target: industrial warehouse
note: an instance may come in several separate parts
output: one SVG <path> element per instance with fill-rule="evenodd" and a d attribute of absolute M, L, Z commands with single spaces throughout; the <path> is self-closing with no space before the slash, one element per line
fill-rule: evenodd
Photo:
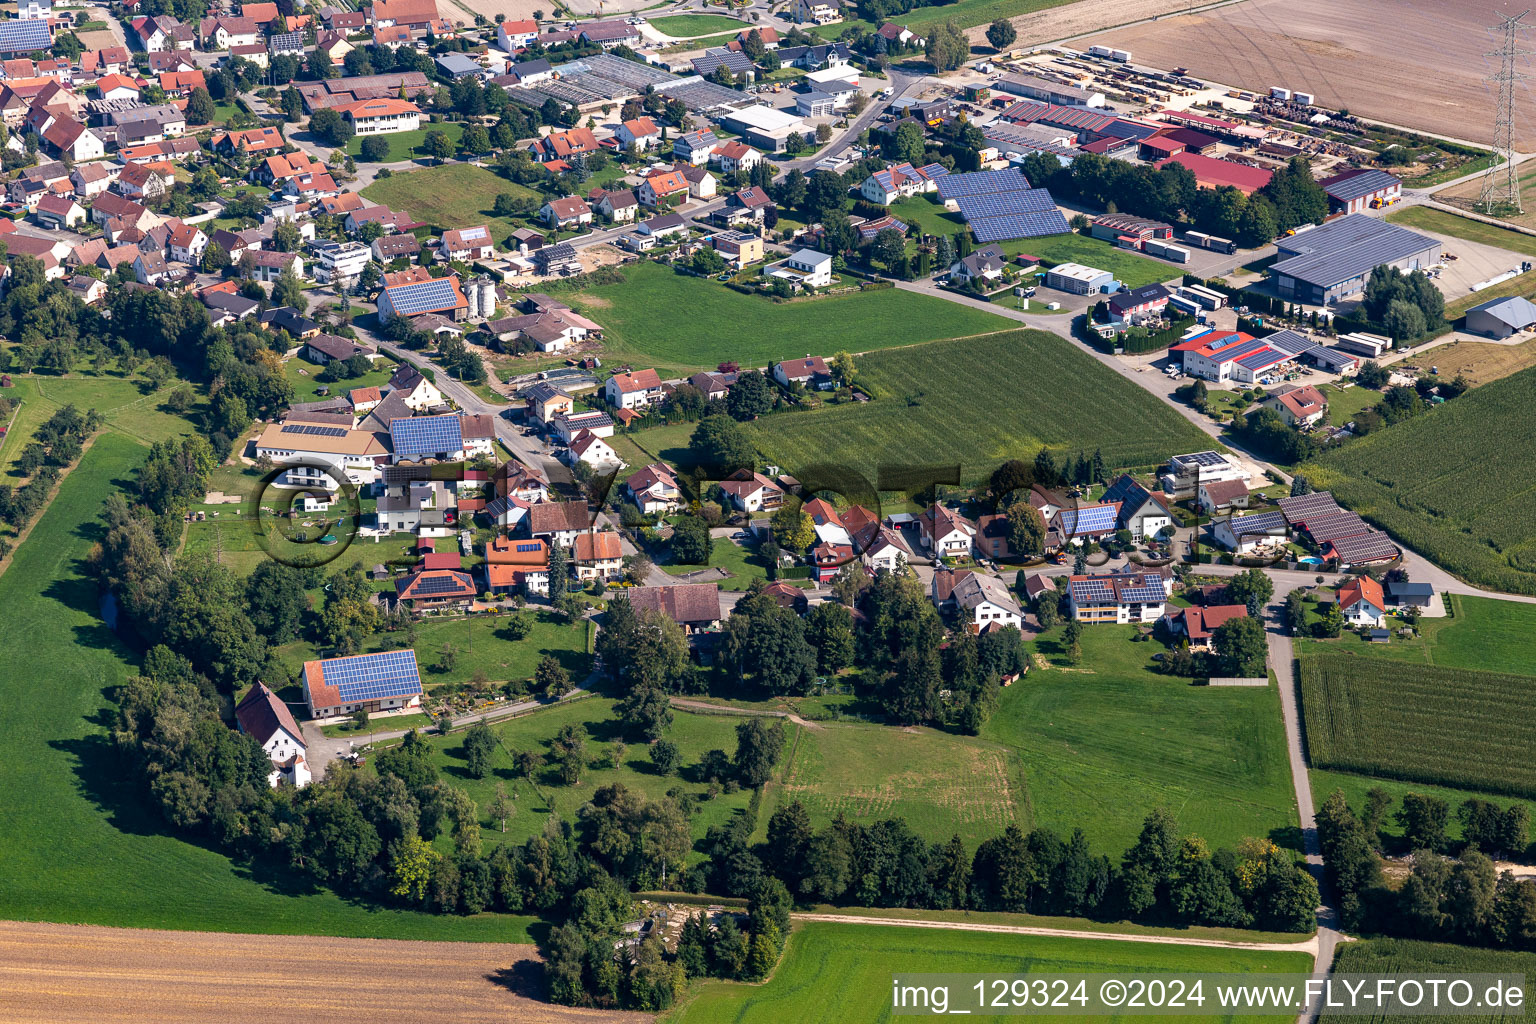
<path fill-rule="evenodd" d="M 1327 224 L 1277 241 L 1278 259 L 1269 270 L 1280 298 L 1315 305 L 1330 305 L 1361 292 L 1373 268 L 1384 265 L 1407 272 L 1426 268 L 1438 262 L 1440 244 L 1432 238 L 1364 215 L 1352 214 Z"/>

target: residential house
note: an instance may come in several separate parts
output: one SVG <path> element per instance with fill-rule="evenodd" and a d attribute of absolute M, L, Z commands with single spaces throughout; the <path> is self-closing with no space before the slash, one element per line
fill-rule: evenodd
<path fill-rule="evenodd" d="M 477 598 L 479 591 L 470 572 L 460 569 L 438 569 L 416 568 L 405 577 L 396 580 L 396 600 L 417 612 L 450 608 L 465 609 Z"/>
<path fill-rule="evenodd" d="M 41 226 L 52 228 L 73 229 L 86 221 L 87 215 L 85 209 L 72 199 L 65 196 L 47 194 L 39 198 L 35 216 Z"/>
<path fill-rule="evenodd" d="M 1175 522 L 1167 501 L 1160 493 L 1148 490 L 1127 474 L 1123 474 L 1109 485 L 1101 501 L 1119 506 L 1116 522 L 1117 528 L 1129 530 L 1134 540 L 1139 542 L 1155 538 L 1165 530 L 1171 530 Z"/>
<path fill-rule="evenodd" d="M 1102 575 L 1073 575 L 1068 580 L 1068 598 L 1071 618 L 1083 623 L 1139 623 L 1154 622 L 1163 616 L 1172 587 L 1172 575 L 1165 570 L 1150 570 L 1139 572 L 1125 572 Z"/>
<path fill-rule="evenodd" d="M 286 270 L 291 270 L 298 277 L 303 279 L 305 271 L 305 262 L 300 254 L 252 248 L 243 254 L 241 260 L 242 266 L 249 264 L 252 279 L 268 283 L 276 282 Z"/>
<path fill-rule="evenodd" d="M 629 476 L 625 481 L 625 490 L 632 502 L 644 514 L 664 513 L 680 507 L 682 502 L 682 494 L 675 475 L 671 468 L 661 463 L 653 463 L 642 468 Z"/>
<path fill-rule="evenodd" d="M 597 210 L 608 223 L 628 223 L 636 220 L 640 207 L 639 202 L 633 190 L 622 189 L 613 191 L 607 191 L 598 202 Z"/>
<path fill-rule="evenodd" d="M 323 284 L 338 282 L 349 284 L 356 283 L 372 257 L 372 251 L 369 246 L 354 241 L 340 242 L 325 241 L 312 244 L 311 250 L 315 256 L 314 275 L 316 281 Z"/>
<path fill-rule="evenodd" d="M 1212 521 L 1211 530 L 1213 540 L 1224 548 L 1239 554 L 1249 553 L 1261 547 L 1284 544 L 1290 534 L 1284 513 L 1277 510 L 1266 510 L 1241 516 L 1233 515 Z"/>
<path fill-rule="evenodd" d="M 532 19 L 511 20 L 507 18 L 497 25 L 497 46 L 509 54 L 514 54 L 535 40 L 539 33 L 539 23 Z"/>
<path fill-rule="evenodd" d="M 721 610 L 718 584 L 708 583 L 637 587 L 630 590 L 628 595 L 631 606 L 637 611 L 659 612 L 676 622 L 689 634 L 716 629 L 725 615 Z"/>
<path fill-rule="evenodd" d="M 413 234 L 393 234 L 381 236 L 374 240 L 370 248 L 374 258 L 381 263 L 387 264 L 397 259 L 411 259 L 418 255 L 421 248 L 419 239 Z M 383 207 L 375 207 L 377 211 Z"/>
<path fill-rule="evenodd" d="M 426 268 L 416 267 L 396 273 L 386 273 L 383 277 L 384 287 L 379 295 L 377 316 L 381 324 L 393 316 L 411 317 L 425 313 L 436 313 L 456 321 L 468 319 L 469 303 L 461 288 L 458 274 L 453 274 L 440 278 L 433 278 Z"/>
<path fill-rule="evenodd" d="M 1327 400 L 1317 387 L 1310 385 L 1283 384 L 1271 391 L 1258 403 L 1262 407 L 1275 409 L 1290 426 L 1301 428 L 1311 427 L 1321 421 L 1327 412 Z"/>
<path fill-rule="evenodd" d="M 616 374 L 609 378 L 605 385 L 604 391 L 607 401 L 616 408 L 623 409 L 642 408 L 662 400 L 663 393 L 659 376 L 654 368 L 636 372 Z"/>
<path fill-rule="evenodd" d="M 643 116 L 621 122 L 615 134 L 621 146 L 625 148 L 632 146 L 638 151 L 646 151 L 660 144 L 662 132 L 650 117 Z"/>
<path fill-rule="evenodd" d="M 697 166 L 684 162 L 674 163 L 673 170 L 681 174 L 688 184 L 689 196 L 706 199 L 713 198 L 717 192 L 717 178 L 704 166 Z"/>
<path fill-rule="evenodd" d="M 372 356 L 376 353 L 375 347 L 367 343 L 322 333 L 306 339 L 302 349 L 302 354 L 305 359 L 319 365 L 324 365 L 332 361 L 344 361 L 356 355 Z"/>
<path fill-rule="evenodd" d="M 89 200 L 108 191 L 118 175 L 117 167 L 99 162 L 78 165 L 72 173 L 70 179 L 77 197 L 83 200 Z"/>
<path fill-rule="evenodd" d="M 924 548 L 936 558 L 965 558 L 970 556 L 977 533 L 977 525 L 955 511 L 935 503 L 917 517 L 920 540 Z"/>
<path fill-rule="evenodd" d="M 931 164 L 916 169 L 909 161 L 893 164 L 882 170 L 873 173 L 860 185 L 860 192 L 867 199 L 880 205 L 888 205 L 902 198 L 935 191 L 937 187 L 937 179 L 947 173 L 943 165 Z"/>
<path fill-rule="evenodd" d="M 161 251 L 155 251 L 141 251 L 133 265 L 135 277 L 139 284 L 155 286 L 175 276 Z"/>
<path fill-rule="evenodd" d="M 559 229 L 571 229 L 593 222 L 593 212 L 586 202 L 578 197 L 571 196 L 549 200 L 539 211 L 539 218 L 552 227 Z"/>
<path fill-rule="evenodd" d="M 208 237 L 196 226 L 181 224 L 172 231 L 168 239 L 168 249 L 172 260 L 193 265 L 199 261 L 209 241 Z"/>
<path fill-rule="evenodd" d="M 1158 282 L 1133 289 L 1123 289 L 1111 295 L 1107 302 L 1108 310 L 1112 318 L 1118 321 L 1130 320 L 1134 318 L 1161 315 L 1167 304 L 1171 294 L 1166 287 Z"/>
<path fill-rule="evenodd" d="M 389 460 L 388 449 L 372 431 L 366 429 L 333 431 L 339 424 L 329 422 L 314 424 L 303 422 L 302 415 L 291 412 L 287 421 L 268 425 L 255 442 L 255 457 L 267 456 L 276 464 L 291 467 L 274 482 L 279 486 L 334 490 L 337 486 L 332 474 L 357 486 L 369 485 L 378 479 L 380 467 Z M 316 431 L 315 426 L 327 428 Z"/>
<path fill-rule="evenodd" d="M 468 414 L 460 413 L 461 425 L 460 430 L 465 458 L 473 459 L 482 457 L 493 458 L 496 437 L 494 416 L 489 414 Z"/>
<path fill-rule="evenodd" d="M 763 161 L 762 150 L 755 149 L 736 137 L 721 144 L 710 156 L 711 163 L 718 165 L 721 173 L 735 173 L 739 170 L 751 170 Z"/>
<path fill-rule="evenodd" d="M 1358 576 L 1341 586 L 1337 592 L 1338 604 L 1346 622 L 1356 626 L 1381 627 L 1385 619 L 1387 603 L 1380 583 L 1368 576 Z"/>
<path fill-rule="evenodd" d="M 787 280 L 797 288 L 806 287 L 829 287 L 833 282 L 833 257 L 829 254 L 809 249 L 799 249 L 784 260 L 772 265 L 766 272 L 769 277 Z M 778 378 L 778 371 L 775 367 L 775 377 Z M 787 383 L 787 371 L 786 379 L 780 383 Z"/>
<path fill-rule="evenodd" d="M 594 580 L 611 580 L 617 578 L 622 570 L 622 550 L 620 536 L 614 531 L 582 532 L 575 539 L 572 561 L 577 580 L 584 583 Z"/>
<path fill-rule="evenodd" d="M 442 232 L 440 253 L 445 259 L 453 261 L 471 262 L 475 260 L 492 258 L 495 251 L 489 228 L 483 224 Z"/>
<path fill-rule="evenodd" d="M 742 468 L 717 485 L 738 510 L 748 513 L 775 510 L 782 506 L 785 496 L 784 490 L 778 483 L 764 475 Z"/>
<path fill-rule="evenodd" d="M 952 283 L 965 284 L 995 285 L 1001 281 L 1007 261 L 1000 247 L 996 245 L 989 245 L 960 259 L 949 268 L 949 278 Z"/>
<path fill-rule="evenodd" d="M 968 570 L 939 569 L 935 572 L 931 586 L 931 597 L 939 611 L 959 614 L 971 632 L 978 632 L 983 628 L 993 625 L 1018 628 L 1022 625 L 1023 611 L 1016 598 L 1002 579 Z"/>
<path fill-rule="evenodd" d="M 1163 618 L 1170 635 L 1187 638 L 1191 647 L 1214 650 L 1212 639 L 1217 628 L 1234 619 L 1248 617 L 1246 606 L 1241 604 L 1220 604 L 1184 608 L 1168 607 Z"/>
<path fill-rule="evenodd" d="M 562 131 L 556 131 L 534 141 L 529 151 L 534 160 L 545 163 L 557 160 L 569 163 L 579 161 L 589 154 L 599 151 L 601 147 L 590 129 L 582 126 Z"/>
<path fill-rule="evenodd" d="M 786 388 L 796 383 L 810 389 L 827 390 L 833 386 L 833 377 L 823 357 L 808 356 L 802 359 L 788 360 L 775 364 L 772 369 L 773 379 Z"/>
<path fill-rule="evenodd" d="M 172 175 L 170 171 L 165 168 L 169 165 L 141 164 L 128 164 L 122 169 L 114 186 L 117 192 L 131 200 L 154 199 L 164 195 L 168 191 Z"/>
<path fill-rule="evenodd" d="M 622 18 L 602 21 L 585 23 L 579 27 L 579 37 L 582 41 L 601 46 L 605 51 L 621 45 L 632 47 L 640 45 L 642 38 L 638 28 Z"/>
<path fill-rule="evenodd" d="M 575 543 L 576 537 L 592 529 L 592 518 L 585 501 L 544 501 L 529 508 L 526 520 L 528 533 L 532 537 L 568 549 Z"/>
<path fill-rule="evenodd" d="M 87 276 L 83 274 L 78 274 L 68 279 L 67 286 L 71 293 L 77 297 L 86 305 L 93 305 L 103 300 L 107 292 L 107 286 L 105 282 L 97 278 Z"/>
<path fill-rule="evenodd" d="M 775 206 L 765 189 L 753 186 L 740 189 L 727 197 L 725 208 L 720 216 L 726 223 L 742 223 L 763 224 L 769 212 L 775 210 Z"/>
<path fill-rule="evenodd" d="M 709 239 L 714 250 L 722 256 L 730 266 L 737 270 L 741 270 L 751 265 L 763 261 L 763 240 L 760 235 L 743 231 L 730 230 L 718 232 Z"/>
<path fill-rule="evenodd" d="M 637 195 L 641 202 L 649 206 L 656 207 L 666 204 L 670 205 L 685 200 L 690 191 L 690 186 L 686 177 L 677 169 L 652 171 L 644 180 L 637 190 Z"/>
<path fill-rule="evenodd" d="M 503 536 L 494 538 L 486 544 L 486 560 L 485 567 L 488 589 L 495 593 L 506 593 L 519 590 L 530 594 L 547 596 L 549 589 L 549 548 L 543 539 L 516 539 Z"/>
<path fill-rule="evenodd" d="M 396 370 L 388 383 L 389 393 L 400 393 L 407 408 L 414 412 L 424 412 L 441 407 L 444 403 L 442 392 L 415 367 L 407 363 L 402 363 Z"/>
<path fill-rule="evenodd" d="M 711 130 L 696 130 L 683 133 L 673 141 L 672 153 L 675 159 L 697 166 L 702 166 L 708 163 L 714 150 L 720 145 L 720 141 Z"/>
<path fill-rule="evenodd" d="M 536 249 L 533 258 L 538 271 L 546 276 L 567 276 L 580 273 L 583 269 L 578 252 L 571 243 L 563 241 Z M 597 329 L 595 324 L 587 321 L 588 329 Z"/>
<path fill-rule="evenodd" d="M 797 24 L 829 25 L 843 22 L 842 0 L 794 0 L 789 12 L 790 19 Z"/>
<path fill-rule="evenodd" d="M 1197 492 L 1197 504 L 1203 514 L 1214 515 L 1220 512 L 1229 512 L 1234 509 L 1245 509 L 1249 507 L 1250 496 L 1246 482 L 1239 480 L 1203 481 L 1199 484 Z"/>
<path fill-rule="evenodd" d="M 308 784 L 312 776 L 306 761 L 306 745 L 300 728 L 287 705 L 263 683 L 255 682 L 235 707 L 235 716 L 239 731 L 254 738 L 273 764 L 267 782 L 273 789 L 285 783 L 299 789 Z"/>

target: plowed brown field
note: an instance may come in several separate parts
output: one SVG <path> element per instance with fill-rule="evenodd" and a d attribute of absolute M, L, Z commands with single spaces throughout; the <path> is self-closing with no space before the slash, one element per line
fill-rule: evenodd
<path fill-rule="evenodd" d="M 1491 142 L 1494 96 L 1483 81 L 1494 67 L 1483 55 L 1499 45 L 1487 29 L 1508 6 L 1484 0 L 1249 0 L 1200 14 L 1163 17 L 1154 23 L 1104 32 L 1083 41 L 1131 49 L 1134 63 L 1162 67 L 1187 66 L 1193 75 L 1257 91 L 1276 86 L 1313 93 L 1320 104 L 1391 123 L 1481 143 Z M 1517 125 L 1516 149 L 1529 150 L 1536 141 L 1536 125 L 1527 117 Z"/>
<path fill-rule="evenodd" d="M 537 1024 L 641 1024 L 651 1018 L 638 1014 L 571 1009 L 544 1003 L 521 993 L 539 991 L 541 974 L 536 950 L 528 945 L 405 941 L 161 931 L 0 921 L 0 1021 L 12 1024 L 270 1024 L 274 1021 L 441 1022 Z"/>

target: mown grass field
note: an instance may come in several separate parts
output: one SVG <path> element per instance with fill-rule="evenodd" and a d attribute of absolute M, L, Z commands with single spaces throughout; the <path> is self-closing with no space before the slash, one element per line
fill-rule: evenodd
<path fill-rule="evenodd" d="M 413 131 L 389 133 L 378 136 L 355 136 L 347 143 L 346 152 L 357 160 L 361 161 L 361 146 L 364 139 L 370 137 L 381 137 L 389 142 L 388 156 L 380 163 L 391 163 L 429 157 L 423 148 L 426 135 L 438 129 L 446 134 L 456 150 L 465 125 L 460 122 L 445 122 L 431 124 Z"/>
<path fill-rule="evenodd" d="M 494 217 L 491 213 L 496 196 L 502 193 L 531 197 L 535 195 L 532 190 L 500 177 L 491 171 L 465 163 L 450 163 L 444 165 L 394 174 L 388 178 L 376 180 L 361 191 L 364 197 L 397 211 L 405 211 L 418 221 L 431 225 L 433 232 L 484 223 L 489 226 L 498 245 L 504 243 L 507 234 L 525 224 L 519 219 Z"/>
<path fill-rule="evenodd" d="M 720 582 L 721 589 L 731 591 L 745 591 L 755 579 L 766 579 L 768 565 L 755 549 L 749 550 L 727 538 L 717 538 L 712 541 L 709 565 L 666 564 L 661 566 L 664 571 L 676 577 L 708 567 L 718 567 L 732 574 L 730 578 Z"/>
<path fill-rule="evenodd" d="M 493 725 L 500 742 L 491 777 L 479 780 L 469 775 L 463 750 L 463 729 L 446 737 L 431 737 L 435 762 L 455 786 L 465 789 L 480 807 L 484 840 L 518 843 L 541 832 L 551 816 L 576 823 L 578 811 L 600 786 L 619 783 L 654 800 L 674 789 L 703 798 L 709 786 L 694 771 L 705 751 L 718 748 L 733 754 L 740 717 L 674 711 L 674 722 L 664 735 L 680 748 L 681 768 L 677 775 L 663 776 L 653 769 L 645 743 L 628 743 L 619 768 L 611 766 L 611 750 L 623 733 L 614 713 L 615 700 L 592 696 Z M 532 782 L 513 771 L 513 751 L 533 751 L 548 756 L 554 736 L 566 724 L 576 724 L 584 734 L 589 765 L 577 785 L 563 785 L 555 769 L 547 766 L 534 774 Z M 711 825 L 723 824 L 747 807 L 752 792 L 741 790 L 701 800 L 691 821 L 695 842 L 702 839 Z M 504 785 L 517 810 L 501 833 L 500 822 L 491 820 L 489 810 L 498 784 Z M 793 743 L 796 726 L 786 723 L 788 743 Z"/>
<path fill-rule="evenodd" d="M 751 24 L 737 19 L 719 15 L 703 14 L 680 14 L 659 17 L 650 19 L 650 25 L 659 31 L 675 38 L 684 38 L 728 32 L 736 32 L 752 28 Z"/>
<path fill-rule="evenodd" d="M 941 299 L 893 289 L 779 303 L 733 291 L 722 284 L 679 273 L 647 260 L 624 268 L 625 282 L 557 296 L 605 326 L 604 360 L 679 372 L 713 369 L 722 361 L 737 361 L 745 368 L 808 355 L 831 356 L 839 350 L 859 352 L 995 331 L 1007 325 L 993 314 L 957 306 Z"/>
<path fill-rule="evenodd" d="M 1395 939 L 1372 939 L 1338 944 L 1333 966 L 1334 972 L 1358 974 L 1390 974 L 1407 977 L 1445 977 L 1468 973 L 1523 974 L 1526 978 L 1524 1006 L 1513 1012 L 1500 1014 L 1491 1010 L 1476 1017 L 1376 1012 L 1368 1019 L 1379 1024 L 1464 1024 L 1468 1021 L 1491 1022 L 1526 1019 L 1528 1006 L 1536 996 L 1536 954 Z M 1326 1007 L 1321 1013 L 1321 1020 L 1338 1021 L 1360 1020 L 1359 1016 L 1331 1012 Z"/>
<path fill-rule="evenodd" d="M 385 385 L 392 375 L 396 365 L 387 359 L 376 360 L 373 368 L 361 377 L 333 382 L 322 382 L 316 379 L 325 368 L 296 355 L 285 360 L 283 364 L 284 375 L 293 385 L 295 402 L 313 401 L 319 399 L 318 389 L 327 387 L 331 396 L 345 396 L 350 389 Z"/>
<path fill-rule="evenodd" d="M 1333 640 L 1298 639 L 1295 644 L 1298 655 L 1339 654 L 1364 658 L 1412 662 L 1444 668 L 1461 668 L 1536 676 L 1536 655 L 1531 648 L 1531 637 L 1536 634 L 1536 605 L 1447 593 L 1441 596 L 1453 613 L 1445 617 L 1420 619 L 1417 626 L 1420 636 L 1413 638 L 1394 637 L 1389 644 L 1372 644 L 1350 634 Z"/>
<path fill-rule="evenodd" d="M 1150 657 L 1157 645 L 1132 642 L 1133 627 L 1102 625 L 1083 629 L 1081 663 L 1073 666 L 1064 659 L 1057 630 L 1043 634 L 1035 644 L 1036 668 L 1003 692 L 999 710 L 983 729 L 982 737 L 1015 749 L 1027 784 L 1028 822 L 1067 834 L 1081 826 L 1096 849 L 1115 857 L 1133 842 L 1147 813 L 1160 805 L 1175 813 L 1183 830 L 1203 836 L 1213 847 L 1234 845 L 1246 836 L 1268 836 L 1282 845 L 1300 846 L 1276 689 L 1191 687 L 1188 680 L 1154 673 Z"/>
<path fill-rule="evenodd" d="M 1369 519 L 1415 551 L 1466 580 L 1489 589 L 1536 595 L 1536 533 L 1531 530 L 1531 499 L 1536 490 L 1536 387 L 1535 367 L 1480 387 L 1432 412 L 1373 433 L 1331 452 L 1300 470 L 1318 490 L 1330 489 L 1342 504 Z"/>
<path fill-rule="evenodd" d="M 1536 796 L 1536 768 L 1518 753 L 1536 748 L 1536 680 L 1528 676 L 1326 654 L 1299 658 L 1304 715 L 1311 761 L 1318 766 L 1367 775 L 1524 796 Z"/>
<path fill-rule="evenodd" d="M 109 429 L 147 443 L 164 437 L 188 435 L 194 429 L 187 419 L 165 408 L 165 401 L 172 391 L 182 389 L 192 390 L 196 400 L 188 415 L 195 415 L 204 401 L 192 384 L 174 380 L 153 394 L 145 394 L 142 379 L 85 375 L 65 377 L 12 375 L 13 387 L 0 391 L 0 395 L 18 400 L 22 403 L 9 433 L 0 445 L 0 478 L 9 475 L 13 464 L 40 425 L 62 407 L 73 403 L 82 413 L 94 408 L 103 415 Z"/>
<path fill-rule="evenodd" d="M 30 652 L 0 676 L 0 739 L 8 753 L 0 763 L 0 860 L 7 865 L 7 882 L 0 890 L 0 915 L 12 919 L 174 929 L 491 941 L 528 941 L 529 918 L 487 915 L 466 919 L 370 908 L 350 902 L 277 865 L 241 866 L 211 848 L 176 837 L 142 799 L 137 783 L 127 776 L 109 740 L 112 689 L 135 670 L 134 658 L 101 623 L 95 586 L 83 575 L 83 560 L 99 535 L 98 516 L 107 493 L 129 484 L 146 451 L 143 445 L 114 431 L 100 437 L 69 477 L 0 582 L 7 642 L 14 650 Z"/>
<path fill-rule="evenodd" d="M 939 842 L 959 833 L 970 847 L 1014 824 L 1027 825 L 1028 790 L 1015 752 L 999 743 L 922 728 L 900 729 L 887 725 L 829 722 L 801 732 L 799 742 L 778 783 L 770 787 L 773 808 L 799 799 L 819 828 L 839 814 L 865 825 L 889 817 L 903 817 L 920 836 Z M 771 810 L 765 803 L 764 824 Z"/>
<path fill-rule="evenodd" d="M 892 976 L 906 972 L 1025 974 L 1109 972 L 1198 971 L 1230 973 L 1303 972 L 1310 970 L 1310 957 L 1303 953 L 1161 945 L 1130 942 L 811 922 L 797 928 L 773 977 L 763 985 L 722 982 L 703 983 L 691 999 L 663 1019 L 672 1024 L 765 1024 L 792 1021 L 803 1024 L 857 1024 L 891 1019 Z M 1115 1017 L 1075 1018 L 1069 1015 L 1052 1019 L 1119 1020 Z"/>
<path fill-rule="evenodd" d="M 1059 460 L 1082 449 L 1089 456 L 1099 448 L 1108 467 L 1151 467 L 1175 452 L 1210 447 L 1210 437 L 1143 389 L 1115 374 L 1062 338 L 1045 332 L 1021 330 L 875 353 L 858 361 L 860 383 L 876 397 L 871 403 L 828 406 L 812 413 L 768 415 L 748 427 L 760 451 L 791 472 L 818 463 L 854 469 L 878 485 L 878 466 L 961 466 L 961 482 L 974 484 L 1010 457 L 1031 461 L 1042 446 L 1056 450 Z M 650 448 L 646 433 L 638 440 Z"/>
<path fill-rule="evenodd" d="M 1407 227 L 1429 231 L 1528 255 L 1536 255 L 1536 237 L 1463 217 L 1428 207 L 1414 206 L 1389 212 L 1384 219 Z"/>

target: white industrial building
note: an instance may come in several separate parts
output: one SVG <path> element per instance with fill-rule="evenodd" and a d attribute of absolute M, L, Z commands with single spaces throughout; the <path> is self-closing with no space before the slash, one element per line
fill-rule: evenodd
<path fill-rule="evenodd" d="M 722 115 L 719 123 L 729 130 L 736 132 L 749 144 L 769 152 L 777 152 L 783 149 L 785 141 L 790 134 L 799 133 L 805 138 L 809 130 L 802 118 L 793 113 L 764 105 L 754 105 Z"/>

